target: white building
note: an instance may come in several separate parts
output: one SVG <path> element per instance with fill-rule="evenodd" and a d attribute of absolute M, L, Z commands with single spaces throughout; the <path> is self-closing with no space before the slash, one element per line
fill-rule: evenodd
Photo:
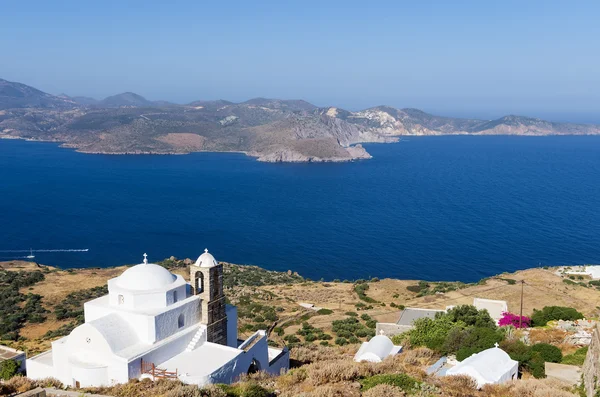
<path fill-rule="evenodd" d="M 189 384 L 230 383 L 242 374 L 259 370 L 277 374 L 289 368 L 289 351 L 268 347 L 266 331 L 258 331 L 245 341 L 237 341 L 237 311 L 234 306 L 226 305 L 223 290 L 223 268 L 206 249 L 190 269 L 190 285 L 182 277 L 171 273 L 161 266 L 148 263 L 145 253 L 143 263 L 129 268 L 119 276 L 108 281 L 109 294 L 84 304 L 85 323 L 77 327 L 67 336 L 52 342 L 52 349 L 27 360 L 27 373 L 30 378 L 37 379 L 55 377 L 65 384 L 74 387 L 102 386 L 125 382 L 133 378 L 176 378 Z"/>
<path fill-rule="evenodd" d="M 508 306 L 506 301 L 498 300 L 494 300 L 479 298 L 474 298 L 473 305 L 479 310 L 487 310 L 493 320 L 498 324 L 499 320 L 503 317 L 503 313 L 508 312 Z"/>
<path fill-rule="evenodd" d="M 362 362 L 364 361 L 377 363 L 383 361 L 386 357 L 398 354 L 402 348 L 401 346 L 395 346 L 391 340 L 386 336 L 381 334 L 372 338 L 367 342 L 363 342 L 357 353 L 354 357 L 354 361 L 358 362 Z"/>
<path fill-rule="evenodd" d="M 472 377 L 477 383 L 477 387 L 480 388 L 487 384 L 497 384 L 504 383 L 517 378 L 518 374 L 518 362 L 511 359 L 509 355 L 498 347 L 497 343 L 496 346 L 473 355 L 460 362 L 455 366 L 449 369 L 444 373 L 448 376 L 455 375 L 466 375 Z"/>

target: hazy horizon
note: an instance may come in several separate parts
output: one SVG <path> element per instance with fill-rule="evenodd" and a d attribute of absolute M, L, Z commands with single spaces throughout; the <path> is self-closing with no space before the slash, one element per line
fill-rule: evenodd
<path fill-rule="evenodd" d="M 351 111 L 381 105 L 417 108 L 433 114 L 457 117 L 494 119 L 511 113 L 557 121 L 600 123 L 600 87 L 598 38 L 600 29 L 595 20 L 600 4 L 590 1 L 577 3 L 577 8 L 561 2 L 505 2 L 496 4 L 431 2 L 421 3 L 384 1 L 369 6 L 353 1 L 310 2 L 287 4 L 271 1 L 256 3 L 203 4 L 190 1 L 169 2 L 105 2 L 97 4 L 67 0 L 56 5 L 41 1 L 13 2 L 4 5 L 0 34 L 11 39 L 0 42 L 5 61 L 0 64 L 0 78 L 20 82 L 56 95 L 87 96 L 99 99 L 131 90 L 147 99 L 186 103 L 196 100 L 224 99 L 239 102 L 256 97 L 305 100 L 319 106 L 337 106 Z"/>

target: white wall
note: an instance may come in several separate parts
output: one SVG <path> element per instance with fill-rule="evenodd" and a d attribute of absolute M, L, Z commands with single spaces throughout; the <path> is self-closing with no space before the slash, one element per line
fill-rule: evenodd
<path fill-rule="evenodd" d="M 52 357 L 52 352 L 51 350 L 38 355 L 26 360 L 28 361 L 26 362 L 27 372 L 27 377 L 34 379 L 43 379 L 49 377 L 56 377 L 54 367 L 53 365 L 48 365 L 51 364 L 52 360 L 47 360 L 42 356 L 48 356 Z"/>
<path fill-rule="evenodd" d="M 184 333 L 182 336 L 141 356 L 131 359 L 128 364 L 128 373 L 129 378 L 139 378 L 141 375 L 141 358 L 145 361 L 153 363 L 157 366 L 172 358 L 174 356 L 184 351 L 187 346 L 197 331 L 198 327 L 189 328 L 189 332 Z"/>
<path fill-rule="evenodd" d="M 186 303 L 174 305 L 171 309 L 158 315 L 154 318 L 155 328 L 155 340 L 159 341 L 193 325 L 198 325 L 200 318 L 200 306 L 197 298 L 195 299 L 191 299 Z M 184 317 L 184 323 L 183 327 L 179 328 L 178 323 L 178 319 L 182 313 Z"/>
<path fill-rule="evenodd" d="M 264 370 L 269 373 L 275 375 L 281 375 L 285 373 L 289 370 L 289 365 L 290 355 L 289 350 L 285 349 L 271 364 L 270 362 L 269 368 Z"/>

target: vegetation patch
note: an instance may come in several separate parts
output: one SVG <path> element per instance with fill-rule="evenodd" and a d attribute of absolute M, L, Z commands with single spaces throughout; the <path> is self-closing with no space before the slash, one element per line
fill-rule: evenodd
<path fill-rule="evenodd" d="M 32 271 L 12 271 L 0 270 L 0 339 L 7 340 L 17 340 L 19 337 L 19 332 L 26 322 L 35 323 L 40 323 L 46 320 L 45 314 L 46 312 L 42 305 L 42 298 L 40 295 L 28 293 L 27 296 L 19 291 L 20 288 L 32 286 L 37 283 L 44 280 L 44 275 L 40 270 Z"/>
<path fill-rule="evenodd" d="M 398 374 L 380 374 L 365 378 L 359 381 L 364 391 L 381 384 L 385 384 L 397 387 L 405 391 L 406 392 L 410 392 L 414 390 L 419 388 L 421 382 L 412 377 L 402 373 Z"/>
<path fill-rule="evenodd" d="M 84 313 L 83 306 L 85 302 L 105 295 L 108 293 L 108 289 L 107 285 L 76 291 L 69 294 L 67 296 L 64 300 L 55 307 L 54 312 L 58 320 L 70 319 L 71 318 L 75 319 L 77 324 L 82 324 L 84 321 Z"/>

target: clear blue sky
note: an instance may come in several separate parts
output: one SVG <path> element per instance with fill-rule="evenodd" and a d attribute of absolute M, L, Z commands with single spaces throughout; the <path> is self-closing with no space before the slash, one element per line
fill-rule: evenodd
<path fill-rule="evenodd" d="M 51 1 L 3 0 L 0 9 L 0 78 L 22 82 L 54 94 L 84 95 L 99 98 L 130 90 L 151 99 L 163 99 L 181 103 L 199 99 L 225 99 L 240 101 L 253 97 L 302 98 L 320 106 L 335 105 L 352 110 L 383 104 L 399 107 L 414 107 L 440 114 L 491 118 L 510 113 L 533 115 L 557 120 L 600 121 L 600 1 L 531 1 L 309 1 Z"/>

